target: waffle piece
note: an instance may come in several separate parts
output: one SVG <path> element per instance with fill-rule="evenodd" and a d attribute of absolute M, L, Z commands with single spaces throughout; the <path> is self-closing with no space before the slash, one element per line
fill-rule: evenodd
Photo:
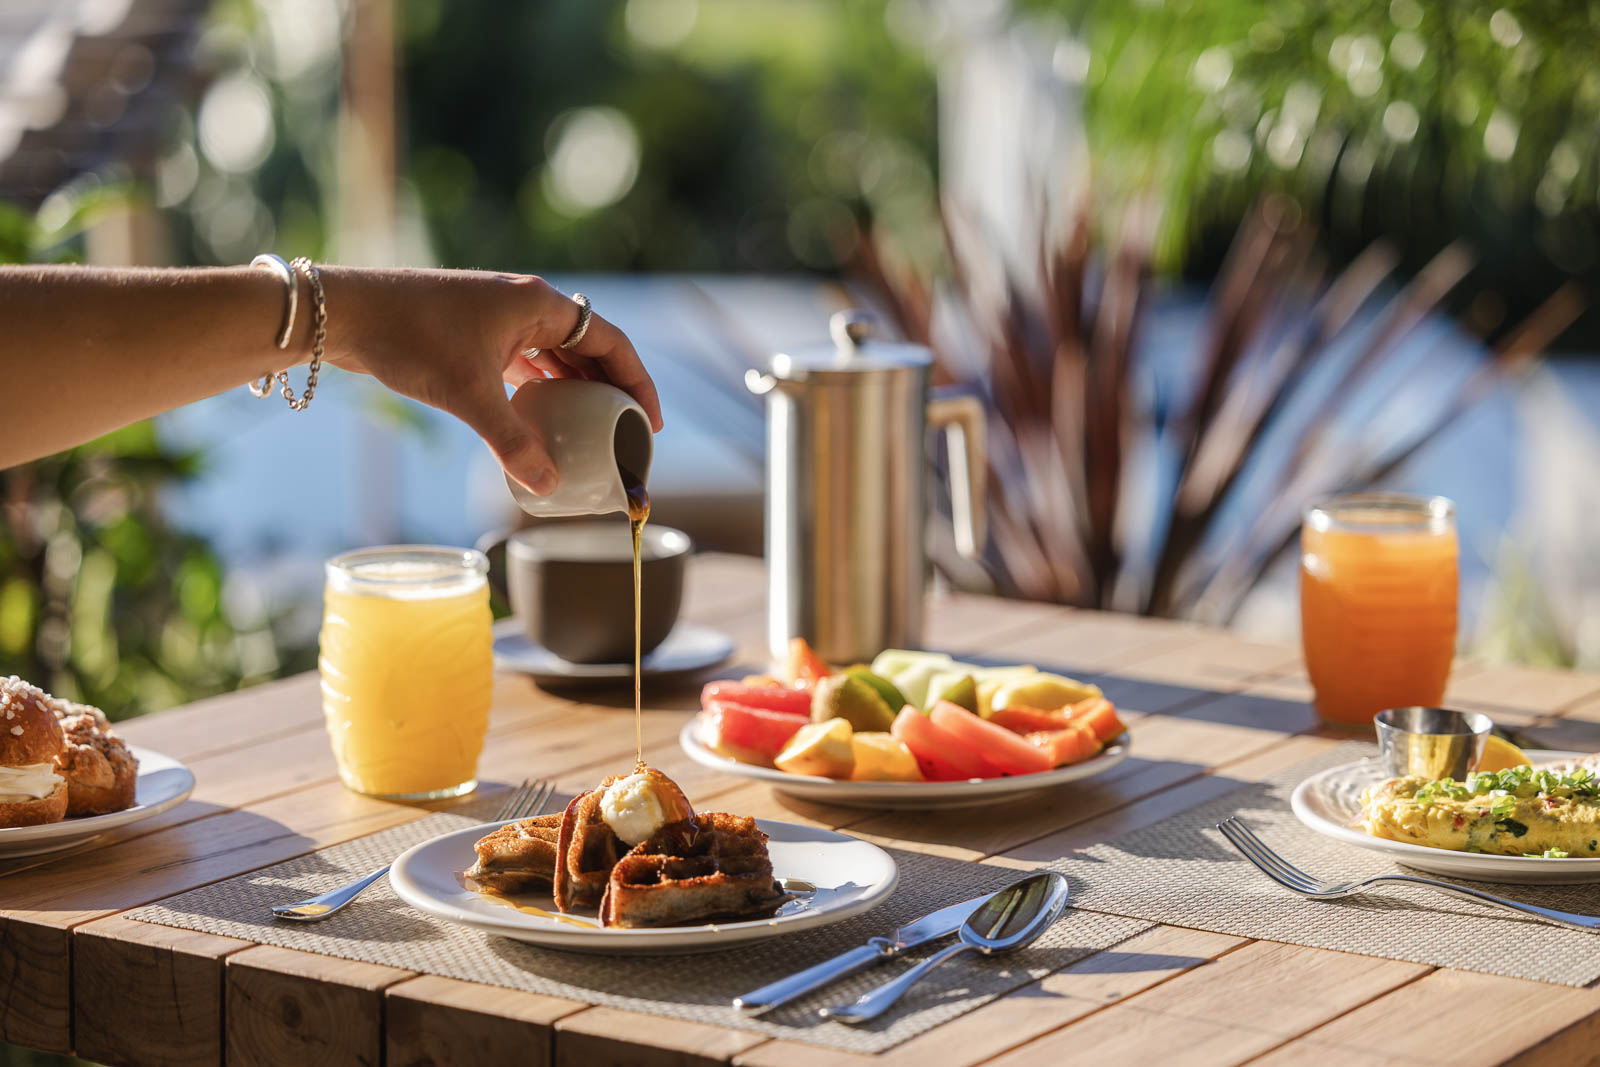
<path fill-rule="evenodd" d="M 566 912 L 575 908 L 594 907 L 601 902 L 613 867 L 628 848 L 600 816 L 600 801 L 606 789 L 621 776 L 613 776 L 604 780 L 599 787 L 573 799 L 562 814 L 557 843 L 552 896 L 559 911 Z"/>
<path fill-rule="evenodd" d="M 765 834 L 757 828 L 754 818 L 715 812 L 699 813 L 692 822 L 670 823 L 622 857 L 612 869 L 599 912 L 603 927 L 648 927 L 769 917 L 788 898 L 775 882 Z"/>
<path fill-rule="evenodd" d="M 465 874 L 480 887 L 500 894 L 514 894 L 537 888 L 549 888 L 553 883 L 562 813 L 553 813 L 507 824 L 477 841 L 474 846 L 478 861 Z"/>

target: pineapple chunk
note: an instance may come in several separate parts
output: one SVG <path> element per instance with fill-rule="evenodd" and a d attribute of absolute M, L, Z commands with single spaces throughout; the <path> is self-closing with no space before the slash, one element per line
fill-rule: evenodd
<path fill-rule="evenodd" d="M 905 744 L 889 732 L 857 732 L 851 740 L 854 757 L 854 767 L 850 775 L 851 780 L 922 781 L 923 777 L 913 754 Z"/>
<path fill-rule="evenodd" d="M 822 722 L 809 723 L 801 727 L 774 759 L 775 767 L 788 773 L 833 778 L 849 778 L 854 768 L 853 729 L 848 720 L 836 717 Z"/>

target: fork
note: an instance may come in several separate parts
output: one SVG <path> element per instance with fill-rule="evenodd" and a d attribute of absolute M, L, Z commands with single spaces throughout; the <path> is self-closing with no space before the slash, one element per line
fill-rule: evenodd
<path fill-rule="evenodd" d="M 287 905 L 275 906 L 271 909 L 273 917 L 302 922 L 314 922 L 326 919 L 348 905 L 370 885 L 387 874 L 391 867 L 387 866 L 321 895 Z M 506 800 L 494 817 L 493 821 L 504 823 L 540 814 L 555 790 L 554 782 L 529 778 L 525 780 Z"/>
<path fill-rule="evenodd" d="M 1502 898 L 1471 888 L 1405 874 L 1382 874 L 1355 881 L 1334 883 L 1310 875 L 1296 867 L 1266 845 L 1239 818 L 1231 817 L 1215 826 L 1246 859 L 1274 881 L 1295 893 L 1314 899 L 1330 900 L 1361 893 L 1375 883 L 1388 882 L 1425 886 L 1460 898 L 1489 904 L 1551 923 L 1589 932 L 1600 932 L 1600 917 L 1572 913 Z"/>

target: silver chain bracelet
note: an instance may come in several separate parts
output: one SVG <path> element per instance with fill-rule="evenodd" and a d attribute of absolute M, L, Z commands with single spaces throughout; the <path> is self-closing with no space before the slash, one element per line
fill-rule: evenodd
<path fill-rule="evenodd" d="M 287 369 L 277 372 L 275 378 L 281 394 L 293 411 L 304 411 L 313 400 L 324 354 L 327 316 L 326 298 L 319 271 L 308 257 L 299 257 L 288 263 L 274 253 L 257 255 L 251 262 L 251 266 L 267 266 L 285 282 L 285 309 L 276 343 L 279 349 L 286 349 L 292 336 L 298 307 L 297 272 L 306 276 L 313 299 L 313 334 L 312 353 L 304 395 L 297 397 L 289 383 Z M 260 399 L 272 395 L 274 375 L 269 372 L 258 381 L 249 383 L 251 393 Z"/>
<path fill-rule="evenodd" d="M 308 407 L 314 396 L 324 352 L 326 336 L 327 309 L 325 294 L 319 271 L 308 257 L 298 257 L 291 261 L 291 267 L 305 275 L 311 289 L 313 298 L 313 334 L 312 353 L 304 394 L 298 398 L 288 382 L 287 370 L 278 372 L 277 377 L 282 395 L 292 410 L 303 411 Z"/>

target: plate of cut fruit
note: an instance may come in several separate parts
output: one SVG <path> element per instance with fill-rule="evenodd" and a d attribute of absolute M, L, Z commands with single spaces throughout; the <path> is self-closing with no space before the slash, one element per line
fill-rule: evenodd
<path fill-rule="evenodd" d="M 780 674 L 709 683 L 702 691 L 702 712 L 680 730 L 680 746 L 695 762 L 723 772 L 762 781 L 795 796 L 850 807 L 929 809 L 986 805 L 1105 772 L 1128 756 L 1131 740 L 1114 707 L 1096 686 L 1025 665 L 987 666 L 960 662 L 943 653 L 889 649 L 867 663 L 836 669 L 823 662 L 801 639 L 795 640 Z"/>
<path fill-rule="evenodd" d="M 838 922 L 874 907 L 892 893 L 899 875 L 892 857 L 872 844 L 824 829 L 722 812 L 694 811 L 676 784 L 658 771 L 640 766 L 630 774 L 609 777 L 568 804 L 564 811 L 513 822 L 473 826 L 421 843 L 400 856 L 390 870 L 389 881 L 402 900 L 435 918 L 546 947 L 590 953 L 656 954 L 711 951 Z"/>

